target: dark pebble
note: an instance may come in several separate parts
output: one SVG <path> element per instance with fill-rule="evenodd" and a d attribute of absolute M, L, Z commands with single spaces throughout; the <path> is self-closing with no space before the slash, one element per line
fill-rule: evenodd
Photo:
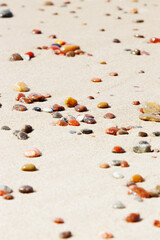
<path fill-rule="evenodd" d="M 72 233 L 69 231 L 65 231 L 67 232 L 61 232 L 59 235 L 60 238 L 64 239 L 72 237 Z"/>
<path fill-rule="evenodd" d="M 11 130 L 10 127 L 6 126 L 2 126 L 1 129 L 2 130 Z"/>
<path fill-rule="evenodd" d="M 138 135 L 140 137 L 147 137 L 149 135 L 145 132 L 139 132 Z"/>
<path fill-rule="evenodd" d="M 34 107 L 32 110 L 40 112 L 42 111 L 40 107 Z"/>
<path fill-rule="evenodd" d="M 115 43 L 119 43 L 122 42 L 118 39 L 113 39 L 113 42 Z"/>
<path fill-rule="evenodd" d="M 89 134 L 93 133 L 93 130 L 89 129 L 81 129 L 81 133 L 85 134 Z"/>
<path fill-rule="evenodd" d="M 12 61 L 22 61 L 23 59 L 20 54 L 16 53 L 12 54 L 9 60 Z"/>
<path fill-rule="evenodd" d="M 32 193 L 34 191 L 32 187 L 28 185 L 24 185 L 19 188 L 19 192 L 24 193 Z"/>
<path fill-rule="evenodd" d="M 1 10 L 0 13 L 0 18 L 8 18 L 13 17 L 13 16 L 12 12 L 8 9 L 4 9 L 6 10 Z"/>
<path fill-rule="evenodd" d="M 31 133 L 33 130 L 32 126 L 30 125 L 25 125 L 24 128 L 21 129 L 21 132 L 27 133 Z"/>
<path fill-rule="evenodd" d="M 25 140 L 29 138 L 27 134 L 24 132 L 19 131 L 17 135 L 17 138 L 21 140 Z"/>

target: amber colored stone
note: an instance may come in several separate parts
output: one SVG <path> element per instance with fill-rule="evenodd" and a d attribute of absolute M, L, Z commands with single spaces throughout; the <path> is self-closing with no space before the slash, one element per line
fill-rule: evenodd
<path fill-rule="evenodd" d="M 143 113 L 148 113 L 159 114 L 160 112 L 160 105 L 156 103 L 152 102 L 146 102 L 143 106 Z"/>
<path fill-rule="evenodd" d="M 158 114 L 144 113 L 145 114 L 141 114 L 139 117 L 139 119 L 144 120 L 142 121 L 147 121 L 160 122 L 160 115 Z"/>
<path fill-rule="evenodd" d="M 64 239 L 72 237 L 72 233 L 69 231 L 65 231 L 67 232 L 61 232 L 59 235 L 60 238 Z"/>
<path fill-rule="evenodd" d="M 14 87 L 14 90 L 20 92 L 28 92 L 29 90 L 28 86 L 23 82 L 17 82 Z"/>
<path fill-rule="evenodd" d="M 13 53 L 15 54 L 12 54 L 9 60 L 12 61 L 22 61 L 23 59 L 21 55 L 17 53 Z"/>
<path fill-rule="evenodd" d="M 153 225 L 156 227 L 160 228 L 160 221 L 158 220 L 154 220 Z"/>
<path fill-rule="evenodd" d="M 18 102 L 21 97 L 25 97 L 26 96 L 22 93 L 20 93 L 16 96 L 15 100 L 16 98 L 16 102 L 17 100 Z"/>
<path fill-rule="evenodd" d="M 113 135 L 117 135 L 118 130 L 120 129 L 116 127 L 112 127 L 107 129 L 106 129 L 105 133 L 108 134 Z"/>
<path fill-rule="evenodd" d="M 110 167 L 109 164 L 105 163 L 102 163 L 98 166 L 101 168 L 109 168 Z"/>
<path fill-rule="evenodd" d="M 49 35 L 49 38 L 55 39 L 56 37 L 56 35 L 52 34 L 53 35 Z"/>
<path fill-rule="evenodd" d="M 68 51 L 66 54 L 67 57 L 74 57 L 75 55 L 74 51 Z"/>
<path fill-rule="evenodd" d="M 58 40 L 58 39 L 53 42 L 56 44 L 58 44 L 62 46 L 63 44 L 64 46 L 66 42 L 62 40 Z"/>
<path fill-rule="evenodd" d="M 84 55 L 84 51 L 83 51 L 79 49 L 78 49 L 73 52 L 77 55 Z"/>
<path fill-rule="evenodd" d="M 70 51 L 76 51 L 74 50 L 80 49 L 80 47 L 76 45 L 63 45 L 60 50 L 65 53 L 66 53 Z M 61 45 L 61 44 L 60 43 L 60 45 Z"/>
<path fill-rule="evenodd" d="M 118 146 L 116 146 L 112 149 L 112 153 L 124 153 L 125 151 L 122 147 Z"/>
<path fill-rule="evenodd" d="M 105 232 L 101 232 L 98 234 L 98 238 L 99 237 L 103 239 L 110 239 L 115 237 L 110 233 Z"/>
<path fill-rule="evenodd" d="M 18 100 L 22 103 L 30 104 L 34 102 L 34 100 L 30 99 L 27 97 L 22 97 Z"/>
<path fill-rule="evenodd" d="M 36 171 L 36 168 L 34 164 L 27 164 L 23 165 L 24 166 L 20 169 L 23 171 Z"/>
<path fill-rule="evenodd" d="M 64 220 L 61 218 L 55 218 L 53 221 L 55 222 L 53 223 L 62 224 L 64 223 Z"/>
<path fill-rule="evenodd" d="M 59 111 L 64 111 L 66 109 L 64 107 L 57 104 L 54 104 L 51 108 L 54 112 Z"/>
<path fill-rule="evenodd" d="M 87 107 L 82 105 L 76 105 L 75 108 L 76 111 L 79 112 L 83 112 L 87 111 Z"/>
<path fill-rule="evenodd" d="M 62 120 L 58 120 L 56 124 L 56 125 L 61 126 L 67 126 L 68 124 L 66 121 Z"/>
<path fill-rule="evenodd" d="M 80 126 L 79 122 L 78 121 L 74 119 L 70 119 L 68 122 L 69 125 L 74 126 Z"/>
<path fill-rule="evenodd" d="M 3 199 L 8 200 L 13 200 L 14 199 L 13 195 L 9 194 L 7 194 L 3 196 Z"/>
<path fill-rule="evenodd" d="M 41 30 L 35 29 L 33 29 L 32 32 L 34 34 L 42 34 Z"/>
<path fill-rule="evenodd" d="M 3 196 L 7 194 L 7 192 L 2 190 L 0 190 L 0 196 Z"/>
<path fill-rule="evenodd" d="M 129 165 L 127 161 L 122 160 L 121 163 L 121 165 L 119 166 L 124 167 L 129 167 Z"/>
<path fill-rule="evenodd" d="M 44 96 L 40 94 L 35 93 L 31 93 L 26 97 L 29 99 L 33 100 L 35 103 L 37 101 L 42 102 L 46 100 L 45 96 Z"/>
<path fill-rule="evenodd" d="M 40 157 L 42 155 L 40 151 L 36 148 L 30 148 L 32 149 L 27 149 L 29 150 L 25 151 L 24 155 L 26 155 L 24 156 L 29 158 Z"/>
<path fill-rule="evenodd" d="M 65 104 L 69 107 L 74 107 L 78 104 L 77 100 L 71 97 L 69 97 L 65 99 Z"/>
<path fill-rule="evenodd" d="M 133 103 L 131 104 L 135 105 L 139 105 L 141 103 L 138 101 L 133 101 Z"/>
<path fill-rule="evenodd" d="M 136 213 L 132 213 L 130 214 L 124 219 L 128 222 L 133 222 L 131 223 L 136 222 L 140 221 L 140 214 Z"/>
<path fill-rule="evenodd" d="M 92 100 L 95 98 L 92 96 L 88 96 L 89 99 Z"/>
<path fill-rule="evenodd" d="M 139 11 L 135 8 L 134 8 L 130 10 L 130 13 L 133 14 L 137 14 L 138 12 Z"/>
<path fill-rule="evenodd" d="M 102 82 L 102 79 L 98 78 L 92 78 L 91 81 L 94 82 Z"/>
<path fill-rule="evenodd" d="M 118 76 L 118 73 L 114 72 L 110 72 L 109 75 L 110 76 Z"/>
<path fill-rule="evenodd" d="M 135 175 L 133 175 L 130 180 L 130 181 L 134 183 L 143 182 L 144 180 L 142 176 L 137 174 Z"/>
<path fill-rule="evenodd" d="M 109 119 L 114 119 L 115 117 L 115 115 L 111 113 L 106 113 L 104 116 L 104 118 Z"/>
<path fill-rule="evenodd" d="M 43 4 L 46 6 L 50 6 L 54 5 L 53 2 L 49 1 L 48 1 Z"/>
<path fill-rule="evenodd" d="M 23 105 L 19 104 L 15 104 L 12 109 L 12 110 L 21 111 L 26 111 L 28 109 Z"/>
<path fill-rule="evenodd" d="M 102 102 L 98 104 L 97 107 L 100 108 L 108 108 L 109 106 L 110 105 L 106 102 Z"/>
<path fill-rule="evenodd" d="M 135 185 L 131 185 L 130 187 L 129 185 L 129 190 L 128 194 L 133 194 L 137 195 L 142 198 L 149 198 L 150 196 L 148 192 L 144 189 Z"/>

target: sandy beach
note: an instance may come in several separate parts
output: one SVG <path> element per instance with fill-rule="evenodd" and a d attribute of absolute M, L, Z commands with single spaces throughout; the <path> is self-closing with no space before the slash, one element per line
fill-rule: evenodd
<path fill-rule="evenodd" d="M 133 152 L 133 146 L 141 140 L 146 141 L 151 145 L 152 150 L 160 148 L 160 138 L 151 136 L 154 131 L 160 131 L 160 127 L 158 122 L 143 121 L 139 119 L 140 110 L 144 102 L 155 102 L 160 105 L 159 91 L 160 83 L 159 61 L 160 57 L 160 43 L 152 44 L 148 41 L 153 37 L 160 37 L 159 31 L 160 21 L 160 2 L 156 0 L 141 0 L 137 1 L 127 0 L 112 0 L 108 2 L 104 0 L 71 0 L 71 4 L 66 4 L 61 0 L 53 0 L 54 6 L 46 6 L 44 0 L 38 0 L 30 1 L 6 0 L 7 6 L 0 6 L 0 10 L 9 8 L 14 16 L 10 18 L 0 18 L 0 44 L 1 48 L 0 61 L 0 90 L 1 116 L 0 127 L 6 125 L 10 127 L 10 131 L 0 130 L 0 137 L 1 145 L 0 184 L 9 186 L 13 191 L 14 200 L 8 201 L 0 197 L 1 222 L 0 227 L 0 239 L 7 240 L 45 240 L 60 239 L 59 234 L 64 231 L 71 231 L 73 240 L 97 240 L 100 232 L 113 233 L 114 239 L 121 240 L 160 240 L 160 228 L 153 226 L 154 220 L 160 220 L 160 197 L 144 198 L 142 202 L 135 200 L 133 195 L 128 195 L 126 184 L 134 174 L 140 174 L 146 180 L 136 185 L 150 191 L 160 184 L 160 153 L 155 151 L 140 154 Z M 95 118 L 97 124 L 87 124 L 81 121 L 79 126 L 58 126 L 54 124 L 59 119 L 54 119 L 50 113 L 33 111 L 33 107 L 50 108 L 54 104 L 65 106 L 65 111 L 60 113 L 65 117 L 72 114 L 75 118 L 80 114 L 92 114 Z M 52 97 L 43 102 L 35 102 L 31 104 L 24 104 L 28 110 L 24 112 L 11 110 L 13 106 L 18 103 L 15 98 L 19 92 L 14 91 L 14 87 L 17 82 L 25 82 L 30 89 L 26 95 L 32 92 L 43 94 L 49 93 Z M 38 46 L 51 46 L 57 39 L 80 46 L 81 50 L 92 55 L 78 55 L 71 57 L 56 55 L 53 50 L 37 49 Z M 19 130 L 26 124 L 31 125 L 34 130 L 27 140 L 20 140 L 12 134 L 14 130 Z M 71 97 L 77 100 L 79 104 L 87 106 L 87 113 L 76 112 L 74 108 L 67 107 L 64 102 L 67 97 Z M 127 134 L 114 136 L 105 133 L 105 129 L 116 126 L 121 127 L 135 126 Z M 29 61 L 9 61 L 10 57 L 14 53 L 24 54 L 30 51 L 36 56 Z M 34 147 L 38 148 L 43 155 L 36 158 L 26 158 L 24 154 L 26 150 Z M 124 219 L 131 213 L 140 213 L 141 221 L 134 223 L 129 223 Z M 21 185 L 31 185 L 35 191 L 29 194 L 22 194 L 18 190 Z M 22 165 L 32 163 L 37 167 L 38 171 L 32 172 L 21 171 Z M 112 160 L 126 160 L 130 166 L 126 168 L 111 165 Z M 125 49 L 139 49 L 150 54 L 137 56 L 132 54 Z M 125 153 L 121 154 L 112 153 L 113 146 L 120 146 L 125 149 Z M 125 205 L 125 209 L 113 209 L 113 203 L 118 200 Z M 76 133 L 85 128 L 93 130 L 93 134 L 89 135 Z M 101 102 L 107 102 L 111 108 L 102 109 L 96 107 Z M 106 119 L 102 116 L 107 113 L 112 113 L 117 117 L 113 119 Z M 64 224 L 56 224 L 53 220 L 57 217 L 64 218 Z M 115 171 L 123 175 L 123 179 L 117 179 L 112 176 Z M 103 169 L 98 166 L 102 163 L 108 163 L 111 168 Z M 139 131 L 147 132 L 148 136 L 144 138 L 138 136 Z M 97 83 L 91 82 L 91 78 L 101 78 L 103 82 Z M 43 34 L 32 34 L 33 29 L 40 29 Z M 138 9 L 138 14 L 130 13 L 131 9 Z M 141 34 L 145 38 L 135 38 L 134 34 Z M 118 76 L 110 76 L 109 72 L 117 72 Z M 56 39 L 49 38 L 50 34 L 56 34 Z M 112 39 L 119 39 L 121 43 L 114 43 Z M 140 105 L 133 105 L 132 101 L 139 101 Z M 70 130 L 75 130 L 76 134 L 70 134 Z M 135 22 L 140 19 L 145 21 L 141 23 Z M 89 100 L 88 96 L 94 96 L 93 100 Z M 107 64 L 100 64 L 103 60 Z M 145 73 L 139 73 L 142 69 Z"/>

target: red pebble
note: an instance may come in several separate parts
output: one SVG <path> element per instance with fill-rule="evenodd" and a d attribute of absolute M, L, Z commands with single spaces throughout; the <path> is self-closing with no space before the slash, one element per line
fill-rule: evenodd
<path fill-rule="evenodd" d="M 80 126 L 79 122 L 77 120 L 73 119 L 72 119 L 68 121 L 68 124 L 72 126 Z"/>
<path fill-rule="evenodd" d="M 107 129 L 106 129 L 105 133 L 108 134 L 113 135 L 117 135 L 117 131 L 120 129 L 116 127 L 112 127 Z"/>
<path fill-rule="evenodd" d="M 121 165 L 119 166 L 124 167 L 129 167 L 129 166 L 128 162 L 123 160 L 122 162 L 121 160 Z"/>
<path fill-rule="evenodd" d="M 32 32 L 34 34 L 42 34 L 41 30 L 35 29 L 33 29 Z"/>
<path fill-rule="evenodd" d="M 22 93 L 19 93 L 15 99 L 17 100 L 15 101 L 19 101 L 21 97 L 25 97 L 26 96 Z"/>
<path fill-rule="evenodd" d="M 56 125 L 61 126 L 67 126 L 68 124 L 66 121 L 62 120 L 58 120 L 56 124 Z"/>
<path fill-rule="evenodd" d="M 141 103 L 138 101 L 133 101 L 133 103 L 131 104 L 135 105 L 139 105 Z"/>
<path fill-rule="evenodd" d="M 8 193 L 2 190 L 0 190 L 0 196 L 3 196 L 7 194 Z"/>
<path fill-rule="evenodd" d="M 143 113 L 144 113 L 143 108 L 140 108 L 140 112 Z"/>
<path fill-rule="evenodd" d="M 137 195 L 142 198 L 149 198 L 150 196 L 148 192 L 144 189 L 135 185 L 131 185 L 129 188 L 129 190 L 128 194 L 133 194 Z"/>
<path fill-rule="evenodd" d="M 154 220 L 153 225 L 156 227 L 160 228 L 160 221 L 158 220 Z"/>
<path fill-rule="evenodd" d="M 115 237 L 110 233 L 105 232 L 101 232 L 97 235 L 101 238 L 104 239 L 110 239 Z"/>
<path fill-rule="evenodd" d="M 128 215 L 125 220 L 128 222 L 132 222 L 132 223 L 140 221 L 140 214 L 136 213 L 132 213 Z"/>
<path fill-rule="evenodd" d="M 160 38 L 153 37 L 150 39 L 150 43 L 159 43 L 160 42 Z"/>
<path fill-rule="evenodd" d="M 57 111 L 62 111 L 66 109 L 64 107 L 57 104 L 55 104 L 51 107 L 54 112 Z"/>
<path fill-rule="evenodd" d="M 55 45 L 52 46 L 47 48 L 50 49 L 55 50 L 59 50 L 59 47 Z"/>
<path fill-rule="evenodd" d="M 112 153 L 124 153 L 125 151 L 122 147 L 118 146 L 116 146 L 112 149 Z"/>
<path fill-rule="evenodd" d="M 35 57 L 33 52 L 29 52 L 25 53 L 25 55 L 29 55 L 30 58 L 34 58 Z"/>
<path fill-rule="evenodd" d="M 110 76 L 118 76 L 118 73 L 114 72 L 110 72 L 109 75 Z"/>
<path fill-rule="evenodd" d="M 65 223 L 63 222 L 65 221 L 61 218 L 55 218 L 54 221 L 54 223 L 61 224 Z"/>

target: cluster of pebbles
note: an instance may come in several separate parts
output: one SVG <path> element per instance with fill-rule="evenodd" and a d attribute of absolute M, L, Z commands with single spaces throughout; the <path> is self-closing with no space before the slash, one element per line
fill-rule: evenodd
<path fill-rule="evenodd" d="M 54 120 L 52 123 L 53 126 L 67 127 L 68 126 L 79 127 L 78 130 L 69 130 L 69 134 L 75 134 L 79 135 L 84 134 L 94 137 L 92 128 L 90 127 L 80 128 L 83 126 L 92 126 L 92 124 L 99 124 L 93 115 L 89 114 L 89 110 L 86 105 L 81 105 L 77 100 L 72 97 L 66 97 L 64 100 L 64 106 L 56 104 L 42 108 L 38 106 L 35 106 L 31 109 L 38 112 L 44 112 L 49 113 Z M 23 112 L 28 110 L 27 105 L 40 102 L 47 102 L 47 98 L 51 98 L 50 94 L 28 93 L 30 89 L 25 82 L 17 82 L 14 87 L 14 90 L 18 93 L 15 100 L 20 103 L 15 104 L 12 108 L 13 111 L 18 111 Z M 135 200 L 141 202 L 145 199 L 160 198 L 160 185 L 155 186 L 155 188 L 151 190 L 147 190 L 141 187 L 139 184 L 147 180 L 139 174 L 134 174 L 126 183 L 127 195 L 133 195 Z M 92 56 L 92 54 L 82 51 L 79 45 L 68 43 L 62 40 L 58 40 L 55 34 L 48 37 L 56 40 L 49 46 L 36 47 L 40 50 L 51 50 L 54 54 L 69 57 L 73 57 L 79 55 L 83 55 Z M 147 102 L 142 105 L 137 99 L 131 104 L 139 107 L 137 113 L 140 111 L 139 118 L 142 121 L 160 122 L 160 105 L 153 102 Z M 120 135 L 129 136 L 132 131 L 142 126 L 127 126 L 125 127 L 113 126 L 103 130 L 104 133 L 116 137 Z M 152 148 L 151 144 L 147 141 L 141 140 L 132 147 L 131 151 L 136 154 L 149 153 L 154 152 L 158 153 L 160 150 Z M 132 167 L 126 160 L 113 159 L 110 163 L 100 163 L 98 167 L 105 170 L 111 167 L 118 169 Z M 13 130 L 12 133 L 20 140 L 27 140 L 34 129 L 31 125 L 26 124 L 19 130 Z M 25 60 L 28 61 L 35 57 L 35 54 L 31 51 L 24 54 L 14 53 L 9 58 L 10 61 L 21 61 Z M 0 185 L 0 195 L 6 200 L 10 200 L 14 199 L 13 190 L 9 187 L 5 185 Z M 42 155 L 41 151 L 36 148 L 31 148 L 25 151 L 24 156 L 31 159 L 41 157 Z M 143 219 L 139 213 L 129 213 L 124 220 L 128 223 L 133 223 L 142 221 Z M 23 194 L 28 194 L 33 193 L 36 191 L 31 185 L 23 185 L 19 187 L 18 191 Z M 129 52 L 133 55 L 145 55 L 150 56 L 149 52 L 143 50 L 127 48 L 123 50 Z M 21 169 L 23 171 L 33 172 L 38 170 L 36 166 L 32 163 L 24 164 Z M 142 138 L 147 138 L 148 136 L 159 137 L 160 133 L 159 131 L 155 131 L 150 134 L 139 130 L 138 136 Z M 0 18 L 10 18 L 14 16 L 11 11 L 7 9 L 0 10 Z M 117 156 L 126 152 L 125 148 L 121 146 L 114 146 L 111 152 L 117 154 Z M 112 205 L 113 209 L 124 209 L 128 206 L 119 200 L 117 200 Z M 100 232 L 98 236 L 104 239 L 110 239 L 115 237 L 112 233 L 104 232 Z M 63 231 L 58 236 L 63 239 L 71 238 L 73 235 L 71 231 Z M 112 176 L 115 180 L 122 179 L 125 177 L 120 170 L 113 172 Z M 110 109 L 111 107 L 108 102 L 100 102 L 96 107 L 100 109 Z M 107 112 L 103 117 L 107 120 L 116 118 L 115 113 Z M 153 37 L 148 40 L 148 44 L 155 44 L 160 43 L 160 38 Z M 67 109 L 71 108 L 75 110 L 75 116 L 68 114 L 67 116 L 63 115 L 67 106 Z M 58 217 L 52 221 L 56 224 L 63 224 L 65 223 L 64 219 Z M 95 77 L 90 80 L 94 84 L 103 82 L 101 78 Z M 160 228 L 160 220 L 153 220 L 153 226 Z M 38 29 L 33 29 L 31 34 L 42 34 L 42 31 Z M 54 6 L 54 2 L 46 1 L 43 6 Z M 133 14 L 139 14 L 138 9 L 134 8 L 128 13 Z M 134 38 L 145 38 L 145 36 L 141 34 L 135 34 Z M 110 72 L 109 76 L 117 77 L 119 74 L 116 72 Z M 111 42 L 120 44 L 122 40 L 116 38 Z M 143 23 L 144 19 L 138 19 L 133 22 L 139 24 Z M 0 130 L 11 130 L 9 126 L 2 126 Z M 72 2 L 67 1 L 60 7 L 65 7 Z M 94 100 L 94 96 L 88 96 L 88 99 Z M 117 7 L 117 11 L 122 11 L 122 7 Z M 107 64 L 103 60 L 100 64 Z M 6 3 L 0 5 L 6 7 Z M 39 11 L 45 11 L 42 7 Z M 108 12 L 105 16 L 111 16 Z M 142 69 L 139 73 L 145 73 Z M 103 28 L 99 31 L 104 32 Z M 121 16 L 116 18 L 120 20 Z M 54 13 L 54 15 L 58 15 L 58 13 Z M 110 3 L 110 0 L 105 1 Z"/>

